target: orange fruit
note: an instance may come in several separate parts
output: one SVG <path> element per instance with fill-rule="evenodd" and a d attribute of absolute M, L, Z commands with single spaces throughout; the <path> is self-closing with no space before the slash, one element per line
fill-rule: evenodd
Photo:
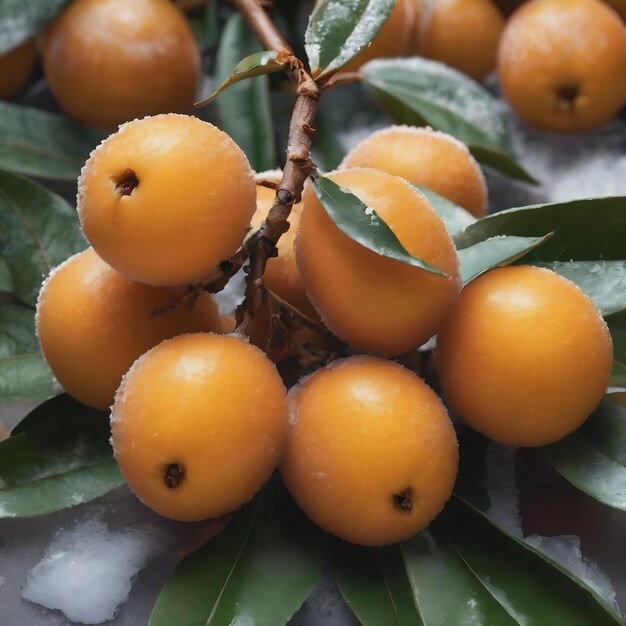
<path fill-rule="evenodd" d="M 251 169 L 243 152 L 228 135 L 210 124 L 190 116 L 167 114 L 135 121 L 122 126 L 119 131 L 105 140 L 91 155 L 83 168 L 78 185 L 78 210 L 84 232 L 97 253 L 116 270 L 135 280 L 149 284 L 168 286 L 200 281 L 216 269 L 221 261 L 229 258 L 242 243 L 255 207 L 255 185 Z"/>
<path fill-rule="evenodd" d="M 87 124 L 113 130 L 121 123 L 140 117 L 161 113 L 190 111 L 194 102 L 200 69 L 200 56 L 191 28 L 182 13 L 168 0 L 77 0 L 68 6 L 42 36 L 42 57 L 45 76 L 62 109 L 69 115 Z"/>
<path fill-rule="evenodd" d="M 0 54 L 0 99 L 8 99 L 13 97 L 20 93 L 26 85 L 33 72 L 35 65 L 37 56 L 34 40 L 31 39 L 14 48 L 3 54 Z"/>
<path fill-rule="evenodd" d="M 131 367 L 117 393 L 111 416 L 112 442 L 116 460 L 132 491 L 148 506 L 163 516 L 183 521 L 196 521 L 222 515 L 236 509 L 249 500 L 270 477 L 279 460 L 287 432 L 286 392 L 276 368 L 262 352 L 239 337 L 199 333 L 180 336 L 162 343 L 148 352 Z"/>
<path fill-rule="evenodd" d="M 310 519 L 328 531 L 348 541 L 364 545 L 383 545 L 407 539 L 425 527 L 439 512 L 450 496 L 457 472 L 458 454 L 456 437 L 445 408 L 435 393 L 416 375 L 391 361 L 361 356 L 335 362 L 305 379 L 290 391 L 288 398 L 290 427 L 281 466 L 281 473 L 288 490 Z"/>
<path fill-rule="evenodd" d="M 469 284 L 463 291 L 456 307 L 437 337 L 436 362 L 439 379 L 447 400 L 469 426 L 497 442 L 513 446 L 539 446 L 555 442 L 577 429 L 600 402 L 608 385 L 612 364 L 612 341 L 607 326 L 592 301 L 573 283 L 549 270 L 528 266 L 518 266 L 492 270 Z"/>
<path fill-rule="evenodd" d="M 534 0 L 523 5 L 511 16 L 503 33 L 498 56 L 498 74 L 503 92 L 510 105 L 521 118 L 540 129 L 568 132 L 584 131 L 606 123 L 615 116 L 626 102 L 626 27 L 617 14 L 600 0 Z"/>
<path fill-rule="evenodd" d="M 486 213 L 488 200 L 485 180 L 479 165 L 469 151 L 466 145 L 449 135 L 429 128 L 419 128 L 407 126 L 392 126 L 373 133 L 357 144 L 345 157 L 339 168 L 372 167 L 403 178 L 414 184 L 426 187 L 466 209 L 475 216 L 480 217 Z"/>
<path fill-rule="evenodd" d="M 99 409 L 108 410 L 123 376 L 135 360 L 145 352 L 165 339 L 187 332 L 220 329 L 220 322 L 216 305 L 208 293 L 203 293 L 191 309 L 184 304 L 155 318 L 152 313 L 174 302 L 181 292 L 175 288 L 155 287 L 131 281 L 112 269 L 90 248 L 72 257 L 52 271 L 42 287 L 37 304 L 37 331 L 43 354 L 54 374 L 66 391 L 79 401 Z"/>
<path fill-rule="evenodd" d="M 304 188 L 303 209 L 295 244 L 297 262 L 307 293 L 327 327 L 340 338 L 359 350 L 383 356 L 394 356 L 419 346 L 435 333 L 457 298 L 460 288 L 457 253 L 443 222 L 424 196 L 401 178 L 373 169 L 350 169 L 332 172 L 327 177 L 354 194 L 386 222 L 407 251 L 447 274 L 447 278 L 380 255 L 361 245 L 342 232 L 329 216 L 310 185 Z"/>
<path fill-rule="evenodd" d="M 499 40 L 504 27 L 504 19 L 496 4 L 491 0 L 435 0 L 427 5 L 421 20 L 419 43 L 419 53 L 425 57 L 437 60 L 466 74 L 478 81 L 482 81 L 495 69 Z"/>

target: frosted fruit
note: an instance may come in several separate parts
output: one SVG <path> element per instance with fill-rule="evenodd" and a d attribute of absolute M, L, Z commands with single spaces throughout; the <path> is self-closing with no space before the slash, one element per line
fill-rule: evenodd
<path fill-rule="evenodd" d="M 371 546 L 389 544 L 407 539 L 428 525 L 450 497 L 457 471 L 458 453 L 456 437 L 445 408 L 435 393 L 413 373 L 390 361 L 369 357 L 353 357 L 332 364 L 310 376 L 290 391 L 288 399 L 290 420 L 289 436 L 281 464 L 281 474 L 290 493 L 311 519 L 328 531 L 350 542 Z"/>
<path fill-rule="evenodd" d="M 607 122 L 615 116 L 626 102 L 626 26 L 615 12 L 600 0 L 534 0 L 521 6 L 509 20 L 502 36 L 498 57 L 498 74 L 505 97 L 516 113 L 528 123 L 542 129 L 566 132 L 575 132 L 591 129 Z"/>
<path fill-rule="evenodd" d="M 419 41 L 419 53 L 425 57 L 437 60 L 461 71 L 478 81 L 482 81 L 495 69 L 499 40 L 504 27 L 504 19 L 496 4 L 491 0 L 436 0 L 428 4 L 421 21 L 421 29 Z"/>
<path fill-rule="evenodd" d="M 62 108 L 69 115 L 87 124 L 112 130 L 119 124 L 140 117 L 161 113 L 190 111 L 194 102 L 200 70 L 200 54 L 188 21 L 169 0 L 80 0 L 70 4 L 42 36 L 42 55 L 44 71 L 51 89 Z"/>
<path fill-rule="evenodd" d="M 601 401 L 608 385 L 612 364 L 612 341 L 607 326 L 592 301 L 572 282 L 549 270 L 528 266 L 518 266 L 493 270 L 470 283 L 463 291 L 456 307 L 437 337 L 436 362 L 440 383 L 451 406 L 468 425 L 497 442 L 513 446 L 539 446 L 557 441 L 578 428 Z"/>
<path fill-rule="evenodd" d="M 303 197 L 303 209 L 296 241 L 296 259 L 307 293 L 327 327 L 339 337 L 359 350 L 382 356 L 394 356 L 419 346 L 435 333 L 457 298 L 460 288 L 456 250 L 442 220 L 423 195 L 401 178 L 374 169 L 352 169 L 337 171 L 328 175 L 331 180 L 352 192 L 383 219 L 410 253 L 432 265 L 449 276 L 443 277 L 377 254 L 354 241 L 340 230 L 328 215 L 311 186 L 306 186 Z"/>
<path fill-rule="evenodd" d="M 89 157 L 79 179 L 78 210 L 84 232 L 97 253 L 115 269 L 132 279 L 149 284 L 167 286 L 197 282 L 212 272 L 222 260 L 228 259 L 242 243 L 255 207 L 256 190 L 252 173 L 245 155 L 229 136 L 212 125 L 190 116 L 168 114 L 138 120 L 122 126 L 118 132 L 105 140 Z"/>
<path fill-rule="evenodd" d="M 183 305 L 155 318 L 151 313 L 170 304 L 181 294 L 176 288 L 154 287 L 131 281 L 112 269 L 97 256 L 91 248 L 72 257 L 53 271 L 42 287 L 37 304 L 37 331 L 43 354 L 54 374 L 66 391 L 81 402 L 99 409 L 108 409 L 113 402 L 114 394 L 127 370 L 139 356 L 165 339 L 182 333 L 221 328 L 216 305 L 209 294 L 204 292 L 191 309 Z"/>
<path fill-rule="evenodd" d="M 360 142 L 345 157 L 339 168 L 372 167 L 403 178 L 414 184 L 426 187 L 466 209 L 475 216 L 479 217 L 485 214 L 487 209 L 487 190 L 485 180 L 480 167 L 465 145 L 450 135 L 427 128 L 419 128 L 407 126 L 392 126 L 374 133 Z"/>
<path fill-rule="evenodd" d="M 286 391 L 275 367 L 262 352 L 239 337 L 200 333 L 180 336 L 162 343 L 148 352 L 132 366 L 117 393 L 112 412 L 112 442 L 117 462 L 132 491 L 148 506 L 163 516 L 183 521 L 196 521 L 225 514 L 236 509 L 249 500 L 270 477 L 279 460 L 287 433 Z"/>

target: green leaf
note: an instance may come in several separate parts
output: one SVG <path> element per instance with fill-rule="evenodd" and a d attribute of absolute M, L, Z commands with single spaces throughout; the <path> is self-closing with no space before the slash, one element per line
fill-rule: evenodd
<path fill-rule="evenodd" d="M 556 443 L 540 448 L 541 452 L 555 470 L 575 486 L 597 500 L 611 507 L 626 511 L 626 409 L 615 404 L 605 400 L 578 431 Z"/>
<path fill-rule="evenodd" d="M 106 413 L 99 412 L 84 406 L 66 396 L 61 396 L 50 400 L 36 409 L 38 414 L 36 419 L 29 420 L 30 424 L 14 431 L 12 437 L 0 443 L 0 517 L 26 517 L 48 513 L 89 501 L 121 485 L 124 481 L 112 456 L 112 451 L 108 441 L 110 434 L 108 417 Z"/>
<path fill-rule="evenodd" d="M 101 133 L 86 127 L 64 116 L 37 109 L 0 101 L 0 167 L 10 171 L 53 179 L 75 180 L 91 151 L 105 136 Z"/>
<path fill-rule="evenodd" d="M 512 619 L 512 623 L 527 626 L 590 626 L 613 625 L 622 621 L 609 614 L 590 594 L 580 593 L 580 586 L 524 543 L 503 532 L 461 499 L 453 498 L 433 526 L 436 533 L 440 533 L 465 565 L 467 571 L 502 607 Z"/>
<path fill-rule="evenodd" d="M 274 51 L 261 51 L 248 55 L 235 65 L 233 70 L 232 57 L 241 58 L 239 51 L 242 44 L 248 44 L 252 43 L 250 31 L 243 28 L 244 23 L 242 16 L 238 14 L 231 17 L 224 31 L 218 52 L 216 80 L 221 80 L 220 84 L 216 91 L 207 98 L 197 103 L 196 107 L 208 105 L 227 89 L 238 82 L 280 71 L 287 65 L 289 58 L 287 54 Z M 229 29 L 229 24 L 236 24 L 236 26 Z"/>
<path fill-rule="evenodd" d="M 35 332 L 34 312 L 27 308 L 9 305 L 0 306 L 0 402 L 14 402 L 47 398 L 57 392 L 58 386 L 46 363 L 41 355 Z"/>
<path fill-rule="evenodd" d="M 552 234 L 541 237 L 531 237 L 497 236 L 463 249 L 459 250 L 459 257 L 461 273 L 463 284 L 467 284 L 490 269 L 508 265 L 523 257 L 538 246 L 542 245 Z"/>
<path fill-rule="evenodd" d="M 526 542 L 523 538 L 491 517 L 490 513 L 493 502 L 487 492 L 484 474 L 484 453 L 486 449 L 481 441 L 481 450 L 476 451 L 476 445 L 472 446 L 471 442 L 463 447 L 461 463 L 463 473 L 455 487 L 454 496 L 476 514 L 503 534 L 523 548 L 535 554 L 551 566 L 566 576 L 578 586 L 582 592 L 595 600 L 601 608 L 619 624 L 624 624 L 623 618 L 614 605 L 602 596 L 581 577 L 577 571 L 558 561 L 539 547 Z M 472 463 L 472 467 L 468 467 L 468 462 Z"/>
<path fill-rule="evenodd" d="M 335 579 L 344 598 L 363 626 L 402 626 L 406 625 L 421 626 L 423 622 L 417 610 L 400 553 L 396 546 L 381 548 L 366 548 L 346 543 L 329 535 L 329 553 Z"/>
<path fill-rule="evenodd" d="M 626 310 L 626 261 L 619 260 L 613 261 L 597 260 L 595 261 L 560 261 L 549 263 L 534 263 L 536 265 L 550 269 L 558 273 L 577 284 L 593 301 L 604 316 L 615 314 Z"/>
<path fill-rule="evenodd" d="M 40 32 L 45 25 L 55 17 L 70 0 L 0 0 L 0 54 L 4 53 Z"/>
<path fill-rule="evenodd" d="M 256 626 L 276 626 L 285 624 L 300 607 L 322 576 L 324 561 L 324 536 L 321 530 L 308 521 L 278 480 L 274 480 L 255 500 L 240 511 L 224 530 L 197 552 L 182 561 L 169 579 L 160 595 L 149 621 L 150 626 L 248 626 L 252 617 Z"/>
<path fill-rule="evenodd" d="M 465 209 L 425 187 L 418 185 L 413 185 L 417 189 L 423 193 L 443 220 L 450 235 L 453 237 L 464 230 L 468 226 L 476 221 L 476 218 Z"/>
<path fill-rule="evenodd" d="M 395 0 L 322 0 L 316 6 L 311 16 L 305 36 L 305 48 L 313 75 L 322 70 L 320 77 L 341 68 L 354 58 L 369 45 L 381 29 L 395 6 Z"/>
<path fill-rule="evenodd" d="M 443 625 L 466 626 L 488 625 L 513 626 L 519 623 L 511 617 L 490 591 L 474 573 L 444 535 L 431 527 L 400 545 L 413 592 L 425 626 Z"/>
<path fill-rule="evenodd" d="M 188 21 L 200 49 L 204 53 L 215 49 L 218 43 L 220 34 L 219 13 L 218 0 L 207 0 L 206 6 L 200 11 L 187 16 Z"/>
<path fill-rule="evenodd" d="M 500 103 L 483 87 L 463 74 L 439 62 L 420 58 L 406 59 L 380 59 L 368 62 L 361 70 L 365 84 L 399 122 L 417 125 L 428 124 L 434 128 L 450 134 L 467 144 L 474 155 L 478 160 L 506 174 L 527 182 L 536 182 L 532 177 L 513 161 L 513 152 L 506 118 Z"/>
<path fill-rule="evenodd" d="M 315 191 L 322 204 L 330 217 L 343 232 L 352 239 L 375 253 L 430 272 L 446 278 L 446 274 L 422 260 L 414 257 L 404 248 L 393 232 L 371 207 L 367 207 L 364 203 L 348 190 L 341 187 L 329 179 L 323 177 L 316 180 L 314 184 Z"/>
<path fill-rule="evenodd" d="M 80 229 L 76 213 L 64 199 L 41 186 L 23 177 L 0 170 L 0 256 L 6 263 L 10 271 L 15 293 L 27 304 L 34 305 L 44 276 L 55 266 L 86 247 L 86 243 Z"/>
<path fill-rule="evenodd" d="M 484 217 L 468 227 L 454 239 L 457 247 L 463 249 L 498 235 L 507 235 L 523 237 L 538 237 L 553 233 L 549 240 L 529 254 L 525 260 L 531 263 L 540 262 L 571 261 L 622 260 L 626 259 L 626 197 L 609 197 L 603 198 L 578 200 L 562 203 L 535 205 L 510 209 Z"/>
<path fill-rule="evenodd" d="M 216 94 L 229 85 L 234 85 L 217 100 L 217 109 L 220 117 L 222 129 L 230 135 L 245 152 L 253 168 L 258 171 L 270 170 L 276 167 L 276 160 L 273 125 L 269 97 L 269 86 L 267 76 L 260 76 L 263 70 L 276 71 L 282 66 L 269 58 L 277 53 L 260 52 L 246 58 L 247 70 L 240 67 L 244 61 L 237 66 L 234 73 L 227 77 L 236 60 L 258 48 L 256 40 L 241 15 L 237 14 L 231 17 L 225 27 L 218 48 L 216 64 L 216 80 L 226 80 Z M 238 84 L 232 84 L 251 76 L 257 77 Z"/>

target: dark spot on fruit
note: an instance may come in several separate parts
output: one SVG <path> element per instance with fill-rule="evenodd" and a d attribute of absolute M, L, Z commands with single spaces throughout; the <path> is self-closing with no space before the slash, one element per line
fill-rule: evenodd
<path fill-rule="evenodd" d="M 184 476 L 184 471 L 182 467 L 178 464 L 171 464 L 166 467 L 164 479 L 165 484 L 168 488 L 173 489 L 178 488 L 180 485 Z"/>
<path fill-rule="evenodd" d="M 402 492 L 398 494 L 394 494 L 393 497 L 395 506 L 399 508 L 402 511 L 406 512 L 410 512 L 413 506 L 412 497 L 412 489 L 409 487 Z"/>
<path fill-rule="evenodd" d="M 113 180 L 116 184 L 116 190 L 120 195 L 127 196 L 131 196 L 135 188 L 139 185 L 139 181 L 133 170 L 126 170 Z"/>

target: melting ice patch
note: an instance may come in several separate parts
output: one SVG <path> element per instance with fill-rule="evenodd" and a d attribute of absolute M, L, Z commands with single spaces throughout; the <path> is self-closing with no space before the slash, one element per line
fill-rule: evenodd
<path fill-rule="evenodd" d="M 159 553 L 165 543 L 160 530 L 151 525 L 111 532 L 103 521 L 88 520 L 58 533 L 46 551 L 44 558 L 29 571 L 22 589 L 22 596 L 26 599 L 51 609 L 59 609 L 72 621 L 87 624 L 97 624 L 114 618 L 118 607 L 128 599 L 133 579 L 152 557 Z"/>

